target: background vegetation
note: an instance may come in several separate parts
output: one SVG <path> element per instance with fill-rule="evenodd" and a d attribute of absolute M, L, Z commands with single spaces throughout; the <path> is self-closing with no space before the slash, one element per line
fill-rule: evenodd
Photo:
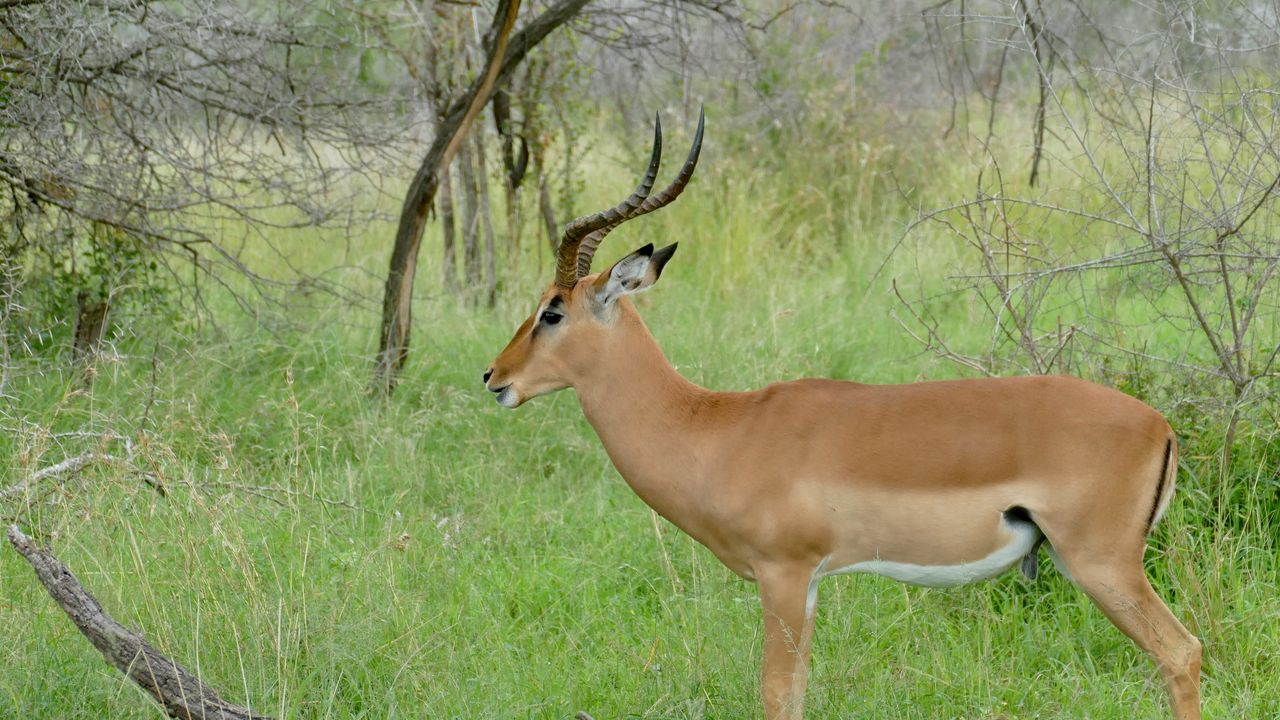
<path fill-rule="evenodd" d="M 807 374 L 888 383 L 996 373 L 1067 371 L 1117 386 L 1167 413 L 1183 444 L 1178 494 L 1146 557 L 1157 590 L 1205 645 L 1205 716 L 1257 718 L 1280 716 L 1280 541 L 1280 452 L 1275 395 L 1277 332 L 1275 161 L 1274 10 L 1242 4 L 1160 4 L 1141 13 L 1075 4 L 925 7 L 593 5 L 516 78 L 514 155 L 533 145 L 524 189 L 504 192 L 503 138 L 488 113 L 476 134 L 491 150 L 456 195 L 487 173 L 496 242 L 486 251 L 479 209 L 459 208 L 458 257 L 444 253 L 443 211 L 427 228 L 416 287 L 414 351 L 392 396 L 368 391 L 394 215 L 432 120 L 369 156 L 345 132 L 360 124 L 345 114 L 313 143 L 296 127 L 306 169 L 275 185 L 260 177 L 203 198 L 254 212 L 163 212 L 164 227 L 217 242 L 219 262 L 174 264 L 184 251 L 147 235 L 160 225 L 102 221 L 111 206 L 13 194 L 7 217 L 0 395 L 0 514 L 50 544 L 114 615 L 237 700 L 283 718 L 497 717 L 732 718 L 759 715 L 756 687 L 761 634 L 755 590 L 646 508 L 619 479 L 568 391 L 505 412 L 481 388 L 480 376 L 551 276 L 545 209 L 558 221 L 614 202 L 629 190 L 643 164 L 650 111 L 661 106 L 670 149 L 685 147 L 700 101 L 707 103 L 708 137 L 698 174 L 679 203 L 610 236 L 601 265 L 648 241 L 682 243 L 661 284 L 638 301 L 648 323 L 681 373 L 708 387 L 739 390 Z M 815 718 L 1161 718 L 1168 712 L 1152 665 L 1063 577 L 1048 568 L 1034 584 L 1010 574 L 980 586 L 930 591 L 861 575 L 823 584 L 807 711 Z M 158 711 L 81 638 L 13 552 L 0 557 L 0 717 L 153 718 Z M 333 11 L 314 26 L 369 29 L 327 37 L 315 77 L 350 79 L 378 118 L 431 118 L 437 103 L 398 58 L 427 32 L 444 48 L 442 22 L 483 29 L 492 7 L 428 6 L 427 22 L 390 3 L 372 17 Z M 273 172 L 293 156 L 250 125 L 239 151 Z M 31 141 L 9 129 L 5 173 L 25 184 Z M 97 343 L 80 342 L 86 296 L 110 300 Z M 299 223 L 299 190 L 324 182 L 327 213 Z M 7 108 L 24 90 L 10 42 Z M 202 135 L 187 108 L 172 119 L 194 146 Z M 82 468 L 34 481 L 41 470 L 81 456 Z"/>

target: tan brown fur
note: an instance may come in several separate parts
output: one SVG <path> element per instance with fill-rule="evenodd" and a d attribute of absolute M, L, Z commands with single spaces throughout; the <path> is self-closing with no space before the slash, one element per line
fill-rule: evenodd
<path fill-rule="evenodd" d="M 806 603 L 810 585 L 822 574 L 872 559 L 931 566 L 954 565 L 985 557 L 1009 540 L 1002 513 L 1024 507 L 1077 582 L 1116 625 L 1152 655 L 1166 680 L 1176 720 L 1199 719 L 1199 642 L 1182 627 L 1151 589 L 1141 567 L 1146 531 L 1172 431 L 1160 413 L 1121 392 L 1065 376 L 952 381 L 880 386 L 812 379 L 780 383 L 752 392 L 712 392 L 687 381 L 671 367 L 627 296 L 603 306 L 596 298 L 610 274 L 586 276 L 571 291 L 553 285 L 485 375 L 489 389 L 512 392 L 520 404 L 534 396 L 571 386 L 618 471 L 643 501 L 712 551 L 732 571 L 759 584 L 766 628 L 762 680 L 766 717 L 800 719 L 814 619 Z M 565 317 L 554 327 L 541 327 L 538 317 L 555 297 Z M 1172 492 L 1172 467 L 1164 491 Z"/>

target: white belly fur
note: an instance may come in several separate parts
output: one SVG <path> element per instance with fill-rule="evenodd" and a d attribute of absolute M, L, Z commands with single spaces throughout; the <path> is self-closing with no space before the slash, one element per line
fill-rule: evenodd
<path fill-rule="evenodd" d="M 819 569 L 820 576 L 850 573 L 872 573 L 910 584 L 931 587 L 951 587 L 994 577 L 1011 567 L 1031 551 L 1040 536 L 1039 528 L 1030 523 L 1006 523 L 1005 527 L 1015 536 L 1009 543 L 980 559 L 955 565 L 920 565 L 882 560 L 871 560 L 832 570 Z"/>

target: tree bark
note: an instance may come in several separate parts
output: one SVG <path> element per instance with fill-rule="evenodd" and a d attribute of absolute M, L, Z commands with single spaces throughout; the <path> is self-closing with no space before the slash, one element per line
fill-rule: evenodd
<path fill-rule="evenodd" d="M 8 529 L 8 539 L 29 563 L 53 599 L 112 666 L 127 676 L 153 697 L 170 717 L 186 720 L 271 720 L 271 718 L 222 700 L 215 691 L 177 663 L 160 653 L 141 636 L 127 629 L 111 617 L 70 571 L 50 551 L 40 548 L 15 525 Z"/>
<path fill-rule="evenodd" d="M 557 251 L 559 242 L 558 230 L 547 181 L 544 175 L 540 178 L 539 199 L 539 208 L 553 257 Z"/>
<path fill-rule="evenodd" d="M 454 292 L 458 289 L 457 276 L 455 212 L 452 195 L 452 171 L 447 167 L 441 170 L 438 205 L 442 228 L 443 256 L 443 285 L 447 291 Z"/>
<path fill-rule="evenodd" d="M 463 283 L 467 292 L 472 292 L 480 277 L 480 255 L 478 238 L 479 230 L 479 207 L 471 145 L 467 143 L 460 149 L 458 159 L 461 196 L 464 261 Z"/>
<path fill-rule="evenodd" d="M 77 309 L 73 345 L 73 356 L 77 362 L 87 362 L 97 357 L 100 346 L 102 335 L 107 322 L 110 307 L 109 301 L 92 299 L 85 292 L 77 295 Z"/>
<path fill-rule="evenodd" d="M 533 48 L 555 29 L 576 15 L 591 0 L 562 0 L 532 21 L 518 33 L 511 34 L 520 0 L 502 0 L 495 16 L 495 25 L 498 29 L 487 63 L 487 71 L 475 80 L 467 92 L 452 102 L 438 133 L 407 191 L 396 235 L 385 287 L 379 350 L 374 370 L 373 387 L 387 393 L 393 390 L 396 380 L 408 357 L 411 322 L 411 303 L 417 255 L 429 209 L 434 201 L 439 170 L 452 158 L 460 139 L 492 92 L 495 85 L 504 82 Z"/>
<path fill-rule="evenodd" d="M 491 203 L 488 184 L 488 169 L 484 143 L 484 132 L 474 135 L 477 198 L 479 202 L 480 221 L 484 235 L 483 259 L 485 288 L 485 302 L 487 307 L 493 307 L 496 302 L 497 277 L 495 240 L 491 214 Z"/>
<path fill-rule="evenodd" d="M 519 276 L 519 265 L 522 236 L 519 208 L 520 197 L 516 188 L 511 185 L 509 181 L 503 182 L 508 245 L 510 251 L 507 272 L 513 276 Z"/>
<path fill-rule="evenodd" d="M 521 137 L 521 150 L 518 160 L 514 151 L 514 140 L 515 136 L 510 113 L 510 94 L 504 89 L 499 89 L 494 96 L 492 104 L 495 128 L 499 135 L 501 142 L 507 245 L 511 252 L 507 262 L 509 266 L 508 272 L 518 275 L 521 244 L 521 226 L 519 220 L 519 196 L 518 191 L 528 165 L 529 157 L 528 143 Z"/>
<path fill-rule="evenodd" d="M 512 125 L 510 111 L 510 94 L 506 89 L 500 88 L 494 92 L 492 103 L 495 129 L 500 137 L 502 162 L 507 185 L 513 189 L 518 189 L 524 177 L 529 161 L 528 143 L 521 138 L 521 149 L 518 159 L 514 149 L 515 134 Z"/>

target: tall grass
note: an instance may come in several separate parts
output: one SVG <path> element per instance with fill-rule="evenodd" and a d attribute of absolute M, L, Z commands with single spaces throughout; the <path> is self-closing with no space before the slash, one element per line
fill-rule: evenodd
<path fill-rule="evenodd" d="M 365 396 L 377 316 L 366 309 L 322 301 L 286 326 L 224 313 L 215 329 L 147 327 L 100 362 L 91 385 L 44 357 L 12 380 L 21 430 L 0 438 L 0 454 L 11 479 L 61 458 L 56 432 L 105 429 L 133 437 L 139 454 L 133 466 L 101 463 L 28 505 L 5 507 L 46 540 L 116 616 L 237 699 L 284 718 L 567 718 L 584 709 L 598 718 L 739 718 L 759 715 L 756 677 L 762 637 L 754 589 L 645 507 L 618 478 L 568 391 L 536 401 L 513 413 L 495 406 L 479 377 L 551 276 L 533 241 L 491 312 L 438 290 L 435 245 L 429 239 L 421 267 L 413 355 L 398 393 L 387 403 Z M 889 282 L 939 284 L 959 251 L 937 234 L 885 259 L 912 213 L 900 190 L 921 201 L 959 195 L 968 189 L 964 167 L 879 138 L 806 149 L 759 164 L 729 161 L 710 144 L 698 178 L 679 204 L 613 234 L 601 253 L 601 265 L 648 241 L 682 243 L 660 285 L 638 301 L 643 315 L 681 373 L 712 388 L 739 389 L 810 374 L 890 383 L 958 375 L 961 370 L 924 352 L 899 328 Z M 918 589 L 864 576 L 829 579 L 822 587 L 808 711 L 812 718 L 1158 718 L 1167 716 L 1161 681 L 1149 661 L 1051 568 L 1032 584 L 1010 574 L 986 584 L 950 590 Z M 1207 434 L 1186 447 L 1179 495 L 1152 540 L 1147 562 L 1158 591 L 1205 644 L 1205 716 L 1259 718 L 1280 716 L 1277 459 L 1264 445 L 1241 457 L 1228 496 L 1212 470 L 1218 449 Z M 0 553 L 0 717 L 151 718 L 158 715 L 139 691 L 108 668 L 43 593 L 17 553 Z M 375 294 L 391 229 L 373 226 L 346 251 L 351 283 Z M 625 194 L 632 173 L 597 160 L 586 206 Z M 334 265 L 336 248 L 309 238 L 280 237 L 293 258 L 317 270 Z M 980 341 L 976 312 L 960 296 L 938 317 L 952 336 Z"/>

